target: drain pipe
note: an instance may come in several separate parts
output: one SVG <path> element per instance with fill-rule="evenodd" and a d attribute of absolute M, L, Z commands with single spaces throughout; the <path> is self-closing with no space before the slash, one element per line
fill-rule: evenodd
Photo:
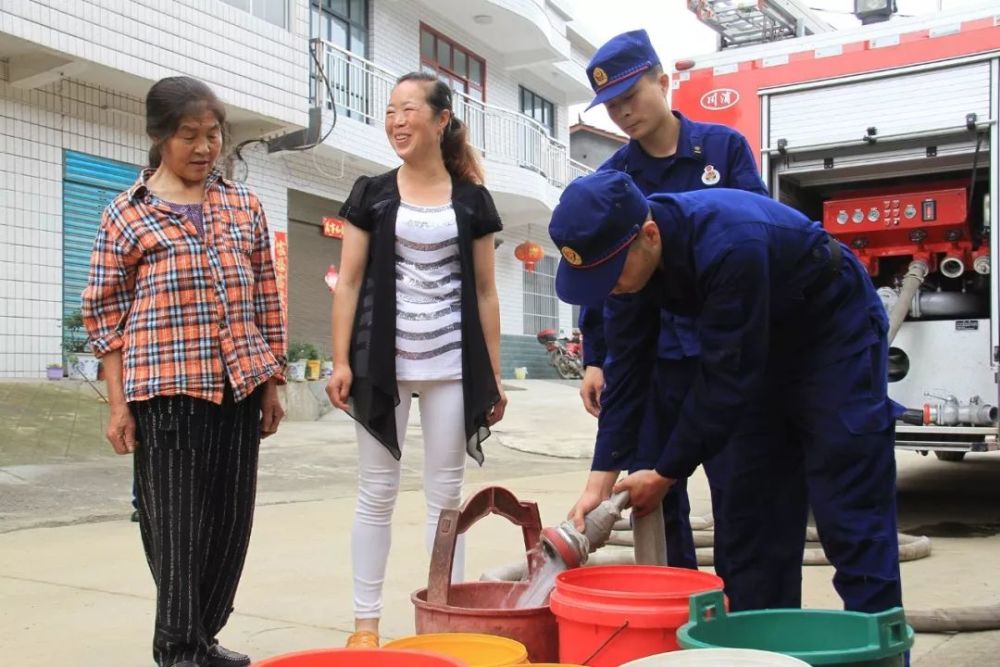
<path fill-rule="evenodd" d="M 907 316 L 920 287 L 929 272 L 928 262 L 923 259 L 913 258 L 903 279 L 898 301 L 893 307 L 889 315 L 889 324 L 888 341 L 891 345 L 900 327 Z"/>

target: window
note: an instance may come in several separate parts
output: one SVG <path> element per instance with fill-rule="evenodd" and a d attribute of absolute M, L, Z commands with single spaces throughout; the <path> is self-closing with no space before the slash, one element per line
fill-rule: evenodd
<path fill-rule="evenodd" d="M 355 54 L 361 58 L 367 58 L 368 32 L 368 0 L 311 0 L 311 34 L 314 39 L 321 39 L 334 48 L 328 48 L 325 66 L 327 76 L 333 88 L 337 106 L 337 113 L 349 117 L 371 115 L 369 83 L 368 78 L 362 75 L 365 66 L 349 54 Z M 346 55 L 335 48 L 349 52 Z"/>
<path fill-rule="evenodd" d="M 367 0 L 312 0 L 311 37 L 321 39 L 341 48 L 363 57 L 367 57 L 368 29 L 368 15 Z"/>
<path fill-rule="evenodd" d="M 455 91 L 464 93 L 476 100 L 485 101 L 485 84 L 486 66 L 484 60 L 426 25 L 420 24 L 420 59 L 421 69 L 435 74 Z"/>
<path fill-rule="evenodd" d="M 523 271 L 523 287 L 524 335 L 534 335 L 546 328 L 559 329 L 559 303 L 555 290 L 555 276 L 557 264 L 556 258 L 549 256 L 545 256 L 536 265 L 534 272 Z"/>
<path fill-rule="evenodd" d="M 549 101 L 528 89 L 520 86 L 520 104 L 521 112 L 535 120 L 548 130 L 550 136 L 554 135 L 555 131 L 555 108 L 553 103 Z"/>
<path fill-rule="evenodd" d="M 221 0 L 225 3 L 244 11 L 248 12 L 257 17 L 282 28 L 287 28 L 288 22 L 288 9 L 286 0 Z"/>

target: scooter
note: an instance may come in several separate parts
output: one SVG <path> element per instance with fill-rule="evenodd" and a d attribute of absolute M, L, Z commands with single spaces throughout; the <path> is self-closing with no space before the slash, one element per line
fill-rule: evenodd
<path fill-rule="evenodd" d="M 550 363 L 557 371 L 562 379 L 579 379 L 583 377 L 582 353 L 582 344 L 579 331 L 574 330 L 572 339 L 561 335 L 554 329 L 545 329 L 537 333 L 537 339 L 545 348 L 549 356 Z"/>

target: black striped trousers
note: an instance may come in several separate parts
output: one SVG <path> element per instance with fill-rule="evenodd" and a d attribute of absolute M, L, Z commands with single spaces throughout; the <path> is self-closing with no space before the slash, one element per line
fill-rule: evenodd
<path fill-rule="evenodd" d="M 230 615 L 249 542 L 254 508 L 260 429 L 260 391 L 237 403 L 227 382 L 222 405 L 186 396 L 159 397 L 129 404 L 137 423 L 139 444 L 135 453 L 135 479 L 139 496 L 139 523 L 144 550 L 158 592 L 153 650 L 153 658 L 162 667 L 184 660 L 201 660 Z"/>

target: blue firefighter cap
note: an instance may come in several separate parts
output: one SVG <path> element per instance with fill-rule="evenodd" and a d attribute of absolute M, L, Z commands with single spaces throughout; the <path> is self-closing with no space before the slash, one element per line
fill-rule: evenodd
<path fill-rule="evenodd" d="M 612 170 L 603 170 L 574 180 L 564 191 L 550 221 L 549 234 L 562 256 L 556 275 L 556 290 L 560 299 L 566 303 L 599 306 L 610 293 L 619 279 L 628 255 L 627 250 L 647 218 L 649 207 L 645 197 L 627 174 Z"/>
<path fill-rule="evenodd" d="M 596 95 L 588 109 L 611 100 L 631 88 L 645 72 L 660 64 L 660 60 L 652 46 L 646 31 L 640 29 L 615 36 L 602 46 L 595 54 L 588 65 L 586 72 L 592 88 Z"/>

